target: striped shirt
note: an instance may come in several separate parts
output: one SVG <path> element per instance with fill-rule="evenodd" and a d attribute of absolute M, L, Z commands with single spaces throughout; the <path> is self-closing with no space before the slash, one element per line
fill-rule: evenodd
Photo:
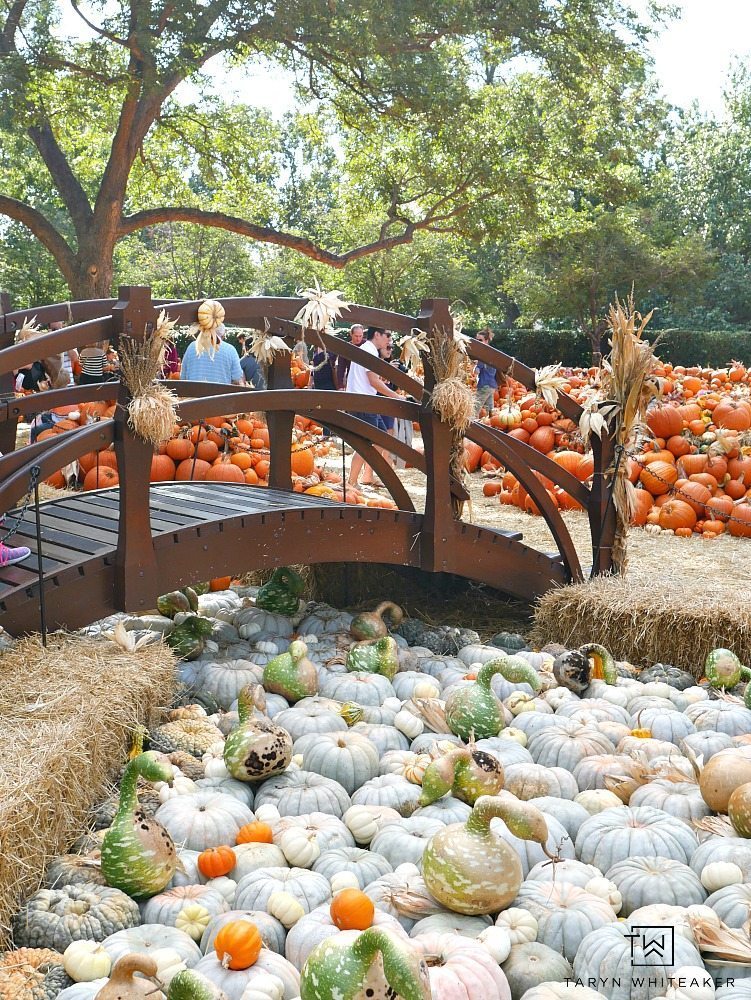
<path fill-rule="evenodd" d="M 204 381 L 218 384 L 223 383 L 228 384 L 235 381 L 243 382 L 243 375 L 238 354 L 234 347 L 223 340 L 212 357 L 207 351 L 198 356 L 196 354 L 196 345 L 193 341 L 188 347 L 183 358 L 180 376 L 181 380 L 198 381 Z"/>
<path fill-rule="evenodd" d="M 90 377 L 98 378 L 102 378 L 106 361 L 106 355 L 104 350 L 84 348 L 79 355 L 80 364 L 82 373 Z"/>

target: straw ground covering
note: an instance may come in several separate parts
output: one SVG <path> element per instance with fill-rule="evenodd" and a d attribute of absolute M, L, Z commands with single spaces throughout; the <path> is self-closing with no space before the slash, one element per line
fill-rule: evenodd
<path fill-rule="evenodd" d="M 0 656 L 0 719 L 0 948 L 7 947 L 9 922 L 21 899 L 38 889 L 47 860 L 66 850 L 84 828 L 88 810 L 100 798 L 124 759 L 135 725 L 154 723 L 161 708 L 171 703 L 177 682 L 174 655 L 164 644 L 150 645 L 130 655 L 109 641 L 58 633 L 51 636 L 46 651 L 37 637 L 25 638 Z"/>

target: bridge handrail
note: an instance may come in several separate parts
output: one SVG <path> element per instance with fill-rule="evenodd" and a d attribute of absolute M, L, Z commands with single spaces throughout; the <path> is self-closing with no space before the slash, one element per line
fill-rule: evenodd
<path fill-rule="evenodd" d="M 71 350 L 95 341 L 109 340 L 113 335 L 113 317 L 109 316 L 101 316 L 55 331 L 40 334 L 25 341 L 0 349 L 0 375 L 6 374 L 44 358 Z"/>

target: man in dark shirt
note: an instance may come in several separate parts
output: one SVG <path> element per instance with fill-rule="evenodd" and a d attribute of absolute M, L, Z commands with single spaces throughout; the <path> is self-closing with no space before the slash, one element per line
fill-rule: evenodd
<path fill-rule="evenodd" d="M 495 393 L 497 386 L 496 368 L 479 361 L 474 364 L 478 379 L 475 395 L 475 420 L 479 417 L 481 410 L 485 410 L 486 414 L 490 414 L 493 407 Z M 490 331 L 486 329 L 478 332 L 476 338 L 479 342 L 487 345 L 490 341 Z"/>
<path fill-rule="evenodd" d="M 240 365 L 246 381 L 250 387 L 256 390 L 265 390 L 267 387 L 265 377 L 260 365 L 253 354 L 247 353 L 240 360 Z"/>

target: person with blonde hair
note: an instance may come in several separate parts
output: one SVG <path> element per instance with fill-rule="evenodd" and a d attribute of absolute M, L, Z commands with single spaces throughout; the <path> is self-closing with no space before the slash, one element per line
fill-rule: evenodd
<path fill-rule="evenodd" d="M 211 382 L 218 384 L 229 384 L 246 385 L 237 350 L 223 339 L 226 331 L 223 322 L 225 311 L 220 302 L 213 300 L 205 300 L 199 308 L 198 322 L 192 326 L 190 331 L 196 337 L 188 347 L 183 358 L 180 373 L 180 380 Z"/>

